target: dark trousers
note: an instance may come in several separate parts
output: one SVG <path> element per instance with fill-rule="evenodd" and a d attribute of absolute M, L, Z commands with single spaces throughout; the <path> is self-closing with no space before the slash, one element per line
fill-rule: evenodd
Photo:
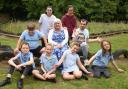
<path fill-rule="evenodd" d="M 110 77 L 110 73 L 107 68 L 107 67 L 94 66 L 92 66 L 92 71 L 94 75 L 94 77 L 99 78 L 103 75 L 105 78 L 109 78 Z"/>
<path fill-rule="evenodd" d="M 21 67 L 21 70 L 17 70 L 21 72 L 19 73 L 21 73 L 25 76 L 29 74 L 33 74 L 32 73 L 33 68 L 32 65 L 28 65 L 24 67 Z M 15 69 L 15 67 L 11 65 L 9 65 L 8 75 L 9 74 L 11 74 L 12 75 Z M 21 63 L 17 60 L 14 60 L 14 63 L 17 65 Z"/>
<path fill-rule="evenodd" d="M 30 52 L 32 52 L 34 56 L 39 58 L 41 55 L 40 51 L 42 48 L 42 46 L 39 46 L 35 49 L 31 49 Z"/>

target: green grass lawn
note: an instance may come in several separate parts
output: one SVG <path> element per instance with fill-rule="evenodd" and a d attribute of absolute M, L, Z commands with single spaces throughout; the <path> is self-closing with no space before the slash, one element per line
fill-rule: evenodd
<path fill-rule="evenodd" d="M 111 73 L 111 77 L 108 79 L 106 79 L 102 77 L 99 79 L 91 78 L 90 77 L 88 81 L 83 79 L 78 80 L 64 81 L 61 77 L 60 73 L 57 70 L 57 82 L 56 84 L 44 81 L 35 80 L 32 76 L 29 76 L 25 79 L 24 84 L 24 89 L 128 89 L 128 84 L 127 86 L 128 78 L 128 69 L 127 71 L 128 65 L 128 59 L 122 58 L 122 57 L 116 61 L 119 67 L 125 70 L 125 72 L 123 73 L 118 73 L 115 68 L 111 65 L 111 62 L 109 65 L 109 69 Z M 122 35 L 118 35 L 110 37 L 106 37 L 106 39 L 110 40 L 112 44 L 113 51 L 119 48 L 123 48 L 128 49 L 128 34 L 120 34 Z M 17 89 L 16 81 L 20 78 L 20 74 L 17 72 L 16 71 L 13 75 L 12 82 L 11 84 L 1 88 L 0 89 Z M 0 42 L 3 44 L 7 44 L 14 48 L 17 40 L 15 39 L 11 39 L 4 37 L 0 37 Z M 6 79 L 5 78 L 7 71 L 7 66 L 0 66 L 0 80 Z M 95 52 L 100 48 L 98 43 L 91 43 L 89 47 L 91 52 Z M 4 63 L 7 65 L 5 62 L 1 62 L 0 61 L 0 65 L 4 65 Z"/>
<path fill-rule="evenodd" d="M 90 22 L 87 27 L 89 29 L 90 33 L 94 33 L 105 32 L 119 30 L 128 29 L 128 24 L 122 23 L 123 22 L 117 23 L 106 23 L 94 22 Z M 24 30 L 25 30 L 28 23 L 29 22 L 31 21 L 17 21 L 15 22 L 9 22 L 5 24 L 1 24 L 1 28 L 0 26 L 1 30 L 2 30 L 6 32 L 11 32 L 12 33 L 19 34 Z M 37 30 L 39 25 L 38 22 L 38 21 L 33 21 L 36 25 Z M 78 23 L 79 25 L 79 22 Z"/>

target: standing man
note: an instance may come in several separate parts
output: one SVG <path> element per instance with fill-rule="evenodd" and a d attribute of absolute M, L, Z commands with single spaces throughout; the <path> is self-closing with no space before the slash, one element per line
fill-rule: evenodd
<path fill-rule="evenodd" d="M 74 7 L 71 5 L 69 5 L 68 8 L 67 13 L 62 17 L 61 22 L 62 20 L 62 25 L 63 27 L 67 27 L 67 28 L 69 35 L 69 39 L 72 39 L 72 35 L 73 31 L 77 26 L 76 16 L 74 14 Z"/>

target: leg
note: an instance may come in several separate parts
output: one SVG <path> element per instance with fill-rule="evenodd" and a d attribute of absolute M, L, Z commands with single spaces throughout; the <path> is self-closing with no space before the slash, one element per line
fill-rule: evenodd
<path fill-rule="evenodd" d="M 67 72 L 63 73 L 63 79 L 68 80 L 75 79 L 75 76 L 74 75 Z"/>
<path fill-rule="evenodd" d="M 43 74 L 40 73 L 39 70 L 33 70 L 32 73 L 35 77 L 41 80 L 45 80 L 45 77 L 44 79 Z"/>
<path fill-rule="evenodd" d="M 101 74 L 100 68 L 96 67 L 94 67 L 93 66 L 92 71 L 94 75 L 94 77 L 99 78 L 100 78 Z"/>
<path fill-rule="evenodd" d="M 49 74 L 48 79 L 55 79 L 56 78 L 56 74 Z"/>
<path fill-rule="evenodd" d="M 75 77 L 76 78 L 80 78 L 82 75 L 82 71 L 74 71 L 73 74 Z"/>
<path fill-rule="evenodd" d="M 103 75 L 105 78 L 109 78 L 110 76 L 110 72 L 105 68 L 103 72 Z"/>
<path fill-rule="evenodd" d="M 42 48 L 42 46 L 39 46 L 35 49 L 30 50 L 30 52 L 32 52 L 34 56 L 39 58 L 41 55 L 40 51 Z"/>
<path fill-rule="evenodd" d="M 88 57 L 88 47 L 84 45 L 85 46 L 81 46 L 81 49 L 84 59 L 87 59 Z"/>

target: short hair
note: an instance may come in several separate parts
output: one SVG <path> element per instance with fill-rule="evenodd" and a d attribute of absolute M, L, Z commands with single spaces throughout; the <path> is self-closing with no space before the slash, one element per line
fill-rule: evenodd
<path fill-rule="evenodd" d="M 52 9 L 52 6 L 47 6 L 46 10 L 48 8 L 50 8 Z"/>
<path fill-rule="evenodd" d="M 27 26 L 27 29 L 30 30 L 34 30 L 35 28 L 35 24 L 33 22 L 29 22 Z"/>
<path fill-rule="evenodd" d="M 73 8 L 74 10 L 74 6 L 72 5 L 68 5 L 67 11 L 69 8 Z"/>
<path fill-rule="evenodd" d="M 23 45 L 28 45 L 29 49 L 30 48 L 29 43 L 25 41 L 24 40 L 21 44 L 21 49 Z"/>
<path fill-rule="evenodd" d="M 88 24 L 88 20 L 84 19 L 79 20 L 82 22 L 86 22 L 86 26 Z"/>
<path fill-rule="evenodd" d="M 75 45 L 79 47 L 80 47 L 80 44 L 78 42 L 74 41 L 72 43 L 71 41 L 70 47 L 73 47 Z"/>

